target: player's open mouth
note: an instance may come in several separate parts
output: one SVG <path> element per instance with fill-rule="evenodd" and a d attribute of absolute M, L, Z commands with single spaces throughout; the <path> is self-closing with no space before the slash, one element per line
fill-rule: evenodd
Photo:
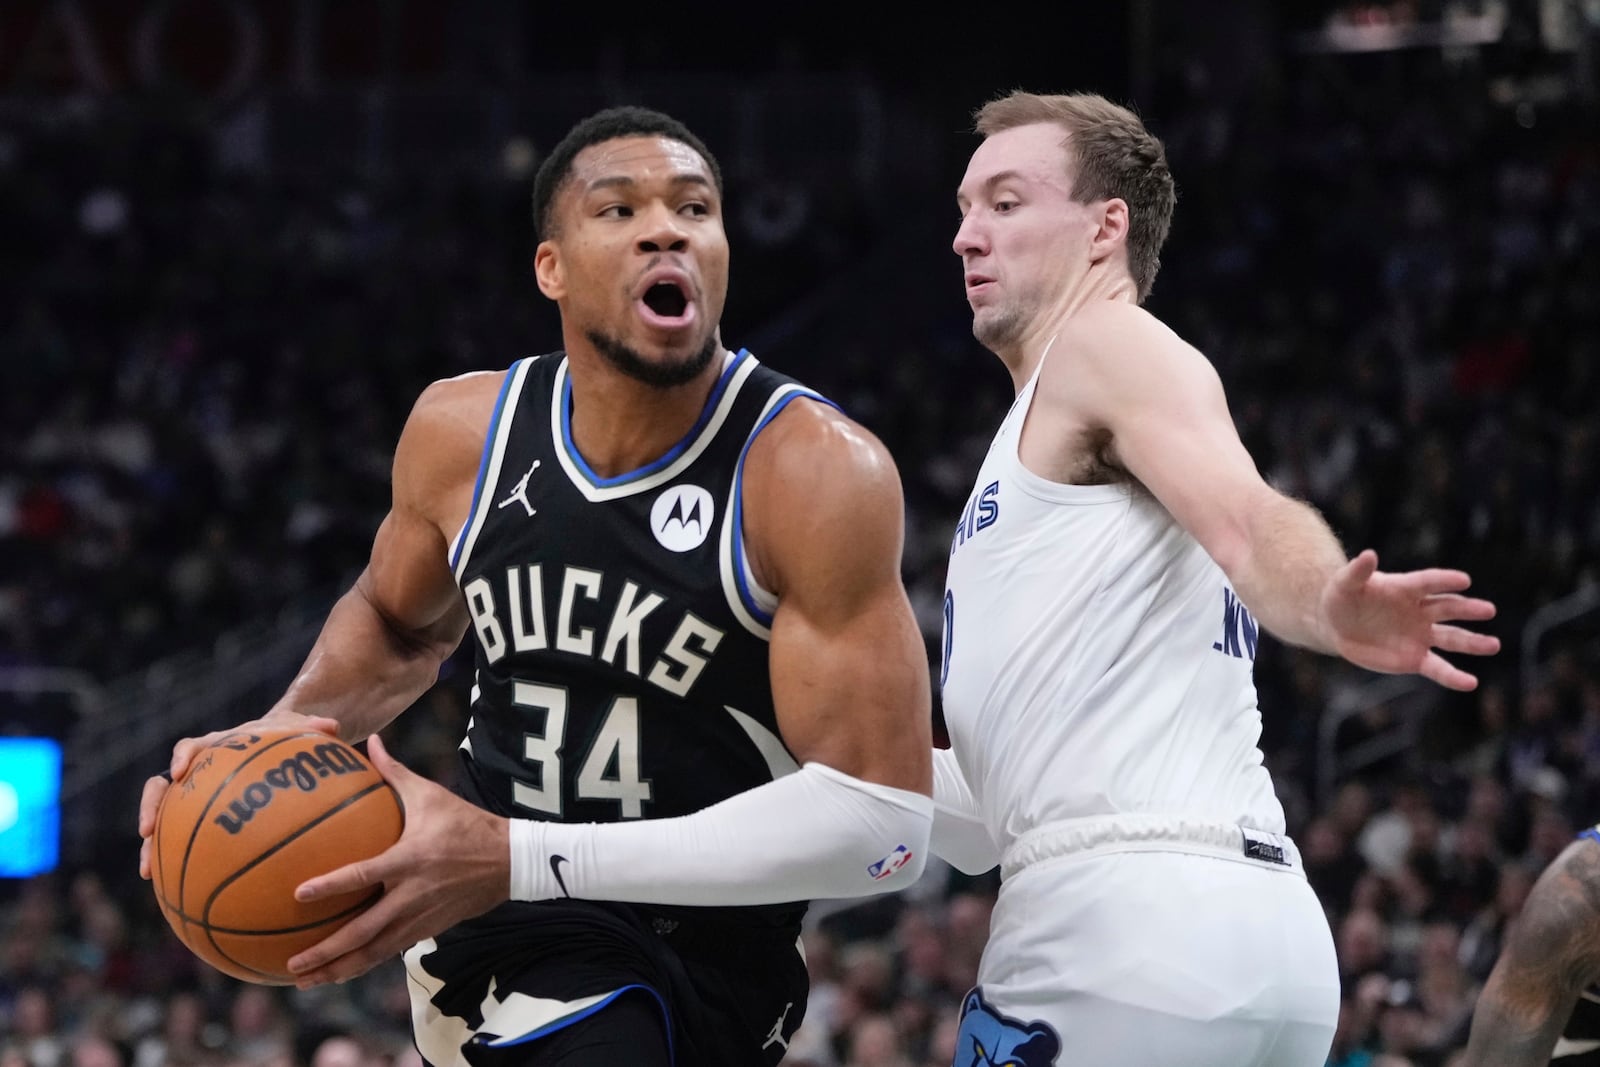
<path fill-rule="evenodd" d="M 648 286 L 636 303 L 640 316 L 648 326 L 663 329 L 678 329 L 689 325 L 695 320 L 695 306 L 681 282 L 674 280 L 656 281 Z"/>

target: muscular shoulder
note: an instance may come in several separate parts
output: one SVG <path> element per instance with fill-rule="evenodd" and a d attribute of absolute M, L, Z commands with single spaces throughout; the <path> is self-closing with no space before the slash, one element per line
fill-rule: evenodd
<path fill-rule="evenodd" d="M 458 433 L 476 436 L 480 444 L 507 374 L 505 370 L 472 372 L 432 382 L 419 396 L 412 408 L 406 431 L 448 438 Z"/>
<path fill-rule="evenodd" d="M 1520 957 L 1539 960 L 1573 988 L 1580 988 L 1600 978 L 1600 844 L 1587 837 L 1572 842 L 1541 874 L 1515 922 L 1514 937 Z"/>
<path fill-rule="evenodd" d="M 794 573 L 793 559 L 827 552 L 830 545 L 854 540 L 863 545 L 892 541 L 893 562 L 897 568 L 903 530 L 903 502 L 899 473 L 888 451 L 875 435 L 836 409 L 814 401 L 791 402 L 753 442 L 747 460 L 742 489 L 747 505 L 744 533 L 751 556 L 764 583 L 781 597 L 786 574 Z"/>
<path fill-rule="evenodd" d="M 1084 308 L 1062 325 L 1045 356 L 1023 439 L 1024 462 L 1049 478 L 1084 484 L 1115 480 L 1131 475 L 1123 445 L 1128 434 L 1159 435 L 1178 423 L 1192 420 L 1197 411 L 1224 411 L 1226 406 L 1221 380 L 1209 359 L 1154 316 L 1132 304 L 1108 301 Z"/>
<path fill-rule="evenodd" d="M 1160 384 L 1162 377 L 1176 370 L 1216 378 L 1210 362 L 1166 324 L 1139 306 L 1119 301 L 1105 301 L 1087 306 L 1068 319 L 1057 333 L 1040 376 L 1040 386 L 1069 386 L 1076 382 L 1081 394 L 1083 385 L 1099 386 L 1115 392 Z"/>
<path fill-rule="evenodd" d="M 823 504 L 837 495 L 848 497 L 861 492 L 873 497 L 886 490 L 899 493 L 898 475 L 888 451 L 871 432 L 835 408 L 817 401 L 804 400 L 790 403 L 754 441 L 747 459 L 747 488 L 752 478 L 785 496 L 804 498 Z"/>
<path fill-rule="evenodd" d="M 474 482 L 485 439 L 506 371 L 485 371 L 434 381 L 417 398 L 409 415 L 394 455 L 393 479 L 396 502 L 444 522 L 450 499 L 464 488 L 469 492 Z"/>
<path fill-rule="evenodd" d="M 1560 902 L 1577 913 L 1587 915 L 1600 931 L 1600 842 L 1586 836 L 1575 840 L 1562 851 L 1541 876 L 1537 885 L 1538 896 Z"/>

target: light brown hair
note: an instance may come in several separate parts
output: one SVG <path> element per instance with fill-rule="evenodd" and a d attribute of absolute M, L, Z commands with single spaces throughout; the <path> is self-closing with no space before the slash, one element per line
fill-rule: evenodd
<path fill-rule="evenodd" d="M 1169 233 L 1177 196 L 1162 142 L 1148 131 L 1136 113 L 1093 93 L 1045 95 L 1018 90 L 984 104 L 974 114 L 976 132 L 985 137 L 1020 126 L 1049 122 L 1063 128 L 1072 174 L 1073 199 L 1082 204 L 1120 197 L 1128 205 L 1129 227 L 1127 242 L 1129 267 L 1141 303 L 1149 296 L 1159 267 L 1159 253 Z"/>

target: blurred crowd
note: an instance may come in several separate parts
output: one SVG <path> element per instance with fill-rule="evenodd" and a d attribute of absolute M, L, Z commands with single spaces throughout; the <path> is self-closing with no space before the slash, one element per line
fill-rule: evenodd
<path fill-rule="evenodd" d="M 1180 194 L 1177 222 L 1150 307 L 1216 361 L 1244 440 L 1273 484 L 1318 506 L 1350 548 L 1375 547 L 1384 566 L 1460 565 L 1502 609 L 1492 628 L 1507 642 L 1476 694 L 1436 698 L 1421 740 L 1320 793 L 1314 781 L 1318 718 L 1347 677 L 1331 662 L 1263 641 L 1257 666 L 1267 758 L 1335 935 L 1346 995 L 1331 1066 L 1450 1067 L 1503 936 L 1542 867 L 1600 813 L 1600 643 L 1582 620 L 1560 632 L 1531 675 L 1519 672 L 1521 628 L 1536 609 L 1600 578 L 1600 116 L 1594 103 L 1509 98 L 1472 55 L 1412 54 L 1309 59 L 1261 93 L 1227 94 L 1213 68 L 1170 62 L 1140 109 L 1167 143 Z M 171 109 L 63 116 L 49 126 L 0 134 L 0 665 L 71 666 L 105 679 L 342 580 L 360 565 L 386 501 L 389 451 L 411 401 L 427 381 L 553 346 L 554 318 L 530 290 L 525 172 L 470 185 L 421 177 L 276 181 L 219 167 L 198 124 Z M 168 933 L 146 888 L 128 882 L 128 861 L 111 870 L 67 870 L 7 889 L 0 933 L 0 1067 L 415 1067 L 399 965 L 316 994 L 238 985 L 198 966 Z M 806 933 L 813 997 L 788 1061 L 818 1067 L 919 1067 L 951 1063 L 958 1000 L 973 982 L 997 879 L 960 877 L 937 863 L 914 891 L 820 916 Z M 930 644 L 936 641 L 948 531 L 1009 395 L 957 315 L 910 321 L 902 350 L 842 347 L 806 376 L 882 436 L 903 466 L 909 523 L 905 574 Z M 394 729 L 396 753 L 445 776 L 465 714 L 460 691 L 444 683 Z M 788 280 L 759 261 L 734 288 L 781 294 Z M 840 259 L 876 235 L 845 227 L 829 246 Z M 1376 716 L 1354 719 L 1348 745 L 1393 725 Z M 747 322 L 778 309 L 746 303 Z"/>

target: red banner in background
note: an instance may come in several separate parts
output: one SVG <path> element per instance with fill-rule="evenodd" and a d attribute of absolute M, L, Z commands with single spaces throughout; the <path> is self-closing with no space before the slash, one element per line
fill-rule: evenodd
<path fill-rule="evenodd" d="M 264 86 L 314 93 L 320 88 L 395 80 L 426 81 L 446 73 L 450 4 L 442 0 L 32 0 L 10 0 L 0 5 L 0 95 L 110 94 L 171 88 L 220 102 Z"/>

